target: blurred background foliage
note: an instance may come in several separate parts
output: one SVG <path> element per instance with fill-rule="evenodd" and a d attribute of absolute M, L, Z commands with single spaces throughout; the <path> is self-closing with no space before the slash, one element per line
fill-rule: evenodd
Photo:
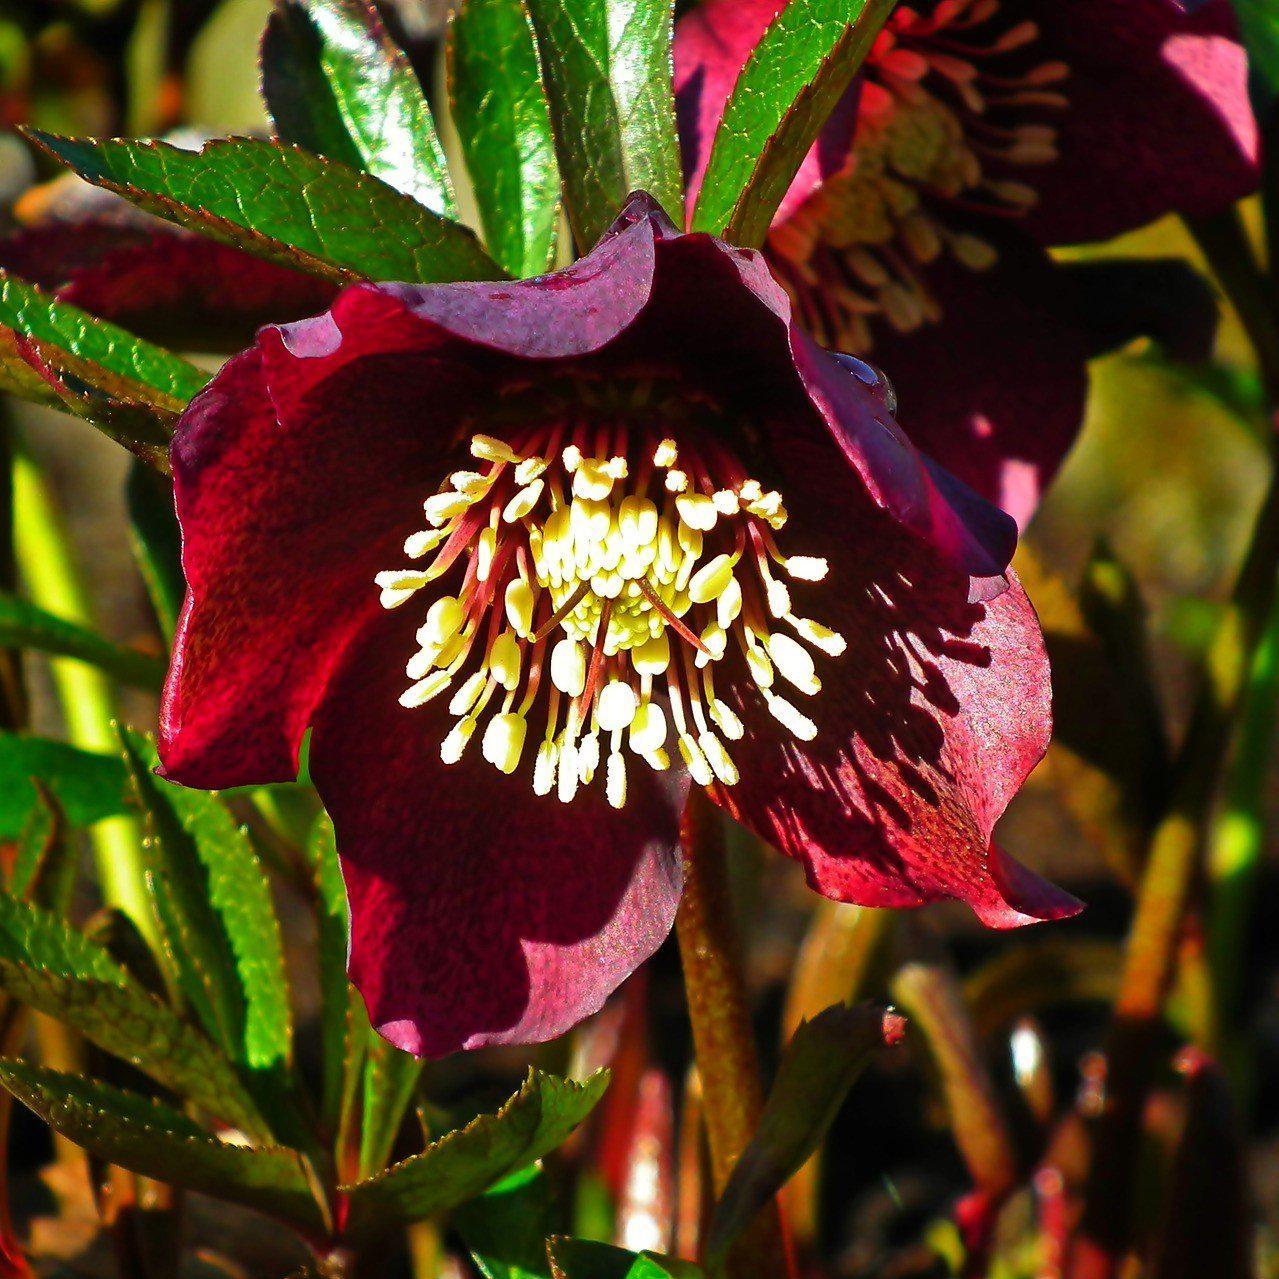
<path fill-rule="evenodd" d="M 889 994 L 945 1043 L 949 1000 L 965 1001 L 982 1064 L 974 1075 L 913 1043 L 876 1066 L 849 1096 L 832 1129 L 821 1174 L 810 1164 L 789 1188 L 786 1202 L 800 1243 L 821 1235 L 830 1274 L 891 1277 L 960 1273 L 964 1249 L 950 1210 L 987 1168 L 977 1135 L 986 1088 L 1036 1165 L 1051 1132 L 1058 1168 L 1071 1168 L 1071 1128 L 1058 1122 L 1075 1099 L 1086 1116 L 1094 1059 L 1114 985 L 1135 868 L 1112 786 L 1065 740 L 1014 804 L 999 833 L 1016 854 L 1090 903 L 1083 918 L 1024 938 L 985 934 L 962 908 L 936 908 L 895 922 L 809 895 L 799 870 L 737 838 L 732 848 L 760 1036 L 772 1065 L 785 1028 L 841 997 Z M 1190 369 L 1141 344 L 1096 361 L 1086 428 L 1019 552 L 1024 576 L 1051 634 L 1083 634 L 1078 592 L 1087 576 L 1098 591 L 1128 575 L 1145 605 L 1158 696 L 1176 729 L 1184 723 L 1195 672 L 1228 592 L 1269 475 L 1264 395 L 1243 330 L 1226 304 L 1213 360 Z M 1273 816 L 1279 793 L 1272 766 L 1233 781 L 1207 872 L 1226 883 L 1243 868 L 1244 898 L 1233 907 L 1225 940 L 1239 984 L 1210 1004 L 1221 1024 L 1208 1030 L 1194 963 L 1184 963 L 1172 1011 L 1187 1039 L 1217 1042 L 1241 1113 L 1218 1128 L 1196 1125 L 1213 1100 L 1214 1074 L 1191 1057 L 1163 1078 L 1147 1109 L 1145 1233 L 1156 1279 L 1197 1276 L 1194 1246 L 1172 1228 L 1195 1196 L 1230 1198 L 1234 1160 L 1249 1173 L 1250 1265 L 1212 1274 L 1279 1276 L 1279 902 Z M 0 119 L 78 135 L 259 132 L 267 128 L 258 93 L 256 46 L 271 0 L 0 0 Z M 615 1084 L 568 1158 L 575 1171 L 561 1218 L 582 1236 L 677 1252 L 688 1245 L 700 1207 L 696 1098 L 676 959 L 670 946 L 576 1039 L 534 1055 L 550 1069 L 612 1064 Z M 304 1263 L 305 1251 L 287 1234 L 247 1212 L 192 1195 L 185 1201 L 185 1248 L 126 1255 L 110 1224 L 113 1193 L 166 1214 L 173 1201 L 162 1186 L 122 1185 L 22 1111 L 14 1112 L 12 1200 L 29 1253 L 41 1274 L 283 1276 Z M 66 522 L 79 590 L 46 604 L 143 653 L 164 653 L 154 613 L 126 537 L 128 456 L 86 424 L 16 402 L 3 410 L 33 478 Z M 1012 1197 L 983 1272 L 1001 1279 L 1051 1279 L 1057 1272 L 1043 1221 L 1059 1189 L 1041 1179 Z M 82 194 L 9 132 L 0 137 L 0 231 L 49 214 Z M 529 1055 L 490 1051 L 428 1068 L 419 1105 L 426 1109 L 514 1086 Z M 382 1250 L 368 1274 L 467 1274 L 455 1224 L 446 1237 L 427 1225 Z M 395 0 L 385 15 L 428 88 L 436 89 L 446 0 Z M 285 875 L 275 885 L 302 1023 L 314 1020 L 318 993 L 306 961 L 314 946 L 312 917 Z M 76 736 L 57 688 L 58 662 L 24 658 L 31 730 L 56 739 Z M 1173 218 L 1076 257 L 1118 255 L 1202 257 L 1184 226 Z M 1059 666 L 1058 718 L 1104 740 L 1112 731 L 1106 702 L 1067 681 Z M 113 689 L 116 714 L 141 727 L 155 722 L 153 693 Z M 71 1065 L 84 1051 L 37 1018 L 38 1057 Z M 81 878 L 73 914 L 86 918 L 95 905 L 92 875 Z M 935 971 L 899 968 L 901 955 L 941 955 Z M 1248 1136 L 1242 1154 L 1223 1137 L 1237 1124 Z M 1203 1226 L 1220 1234 L 1232 1228 L 1223 1209 Z M 1254 734 L 1265 740 L 1274 711 L 1263 706 Z M 1231 824 L 1230 796 L 1239 797 L 1244 831 Z M 1103 678 L 1124 677 L 1113 659 L 1102 659 Z M 1245 209 L 1259 239 L 1260 210 Z"/>

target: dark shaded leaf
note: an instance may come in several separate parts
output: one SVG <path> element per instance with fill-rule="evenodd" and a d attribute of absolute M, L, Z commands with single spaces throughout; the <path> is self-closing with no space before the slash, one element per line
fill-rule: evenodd
<path fill-rule="evenodd" d="M 757 247 L 762 244 L 773 216 L 827 118 L 845 92 L 893 6 L 895 0 L 793 0 L 782 9 L 752 53 L 734 86 L 715 136 L 693 218 L 693 228 L 722 236 L 734 243 Z"/>
<path fill-rule="evenodd" d="M 273 10 L 262 44 L 262 89 L 280 138 L 369 173 L 443 217 L 456 218 L 456 206 L 444 156 L 424 93 L 407 58 L 391 39 L 371 0 L 290 0 Z"/>
<path fill-rule="evenodd" d="M 1259 118 L 1264 119 L 1268 117 L 1279 94 L 1279 13 L 1269 0 L 1232 0 L 1246 50 L 1254 101 Z"/>
<path fill-rule="evenodd" d="M 128 778 L 119 760 L 48 739 L 28 735 L 0 732 L 0 839 L 18 838 L 38 798 L 32 779 L 42 782 L 56 799 L 72 826 L 83 827 L 129 811 Z"/>
<path fill-rule="evenodd" d="M 325 1228 L 324 1216 L 312 1192 L 312 1183 L 297 1152 L 279 1147 L 251 1148 L 211 1138 L 185 1116 L 167 1106 L 104 1084 L 11 1060 L 0 1060 L 0 1083 L 59 1132 L 101 1158 L 144 1175 L 255 1208 L 317 1233 Z"/>
<path fill-rule="evenodd" d="M 510 1177 L 455 1211 L 451 1223 L 461 1236 L 477 1267 L 487 1279 L 545 1279 L 550 1274 L 545 1241 L 553 1231 L 553 1198 L 546 1174 L 533 1165 Z"/>
<path fill-rule="evenodd" d="M 462 0 L 450 22 L 447 66 L 454 122 L 458 131 L 488 249 L 501 266 L 516 277 L 534 276 L 548 270 L 554 262 L 560 212 L 560 182 L 551 120 L 529 15 L 520 0 Z"/>
<path fill-rule="evenodd" d="M 125 492 L 134 556 L 165 639 L 171 639 L 176 628 L 185 594 L 185 583 L 181 563 L 181 533 L 177 522 L 171 482 L 135 461 L 130 469 Z"/>
<path fill-rule="evenodd" d="M 350 1231 L 362 1238 L 452 1208 L 484 1192 L 498 1181 L 531 1164 L 559 1146 L 592 1109 L 607 1086 L 608 1074 L 602 1070 L 581 1085 L 533 1070 L 523 1086 L 496 1114 L 480 1115 L 468 1125 L 431 1143 L 424 1151 L 397 1164 L 379 1175 L 343 1189 L 350 1196 Z"/>
<path fill-rule="evenodd" d="M 903 1031 L 902 1019 L 870 1004 L 853 1007 L 839 1004 L 800 1024 L 785 1051 L 754 1136 L 736 1164 L 713 1215 L 703 1252 L 709 1264 L 717 1264 L 779 1189 L 818 1146 L 848 1092 L 879 1047 L 897 1042 Z"/>
<path fill-rule="evenodd" d="M 0 645 L 31 649 L 44 653 L 75 658 L 98 668 L 124 683 L 135 687 L 156 690 L 163 684 L 165 665 L 161 660 L 115 644 L 85 628 L 57 617 L 18 597 L 0 592 Z"/>
<path fill-rule="evenodd" d="M 690 1263 L 649 1253 L 637 1254 L 622 1248 L 589 1240 L 558 1237 L 547 1241 L 547 1251 L 553 1279 L 701 1279 L 705 1271 Z"/>
<path fill-rule="evenodd" d="M 30 135 L 48 152 L 90 182 L 116 192 L 150 212 L 261 257 L 339 282 L 368 279 L 420 282 L 497 278 L 501 273 L 469 230 L 437 215 L 372 176 L 302 150 L 247 137 L 210 142 L 197 154 L 161 142 L 120 140 L 99 142 L 34 132 Z"/>
<path fill-rule="evenodd" d="M 569 220 L 579 246 L 590 248 L 614 219 L 629 193 L 646 190 L 680 226 L 683 221 L 682 177 L 675 122 L 671 67 L 672 5 L 666 0 L 526 0 L 536 33 L 550 107 Z"/>
<path fill-rule="evenodd" d="M 267 878 L 248 836 L 216 795 L 171 784 L 154 775 L 159 763 L 151 740 L 123 729 L 120 735 L 139 800 L 147 817 L 155 868 L 153 882 L 162 917 L 177 933 L 170 937 L 183 988 L 206 1018 L 206 1029 L 232 1058 L 254 1071 L 286 1066 L 292 1056 L 292 1026 L 281 934 Z"/>

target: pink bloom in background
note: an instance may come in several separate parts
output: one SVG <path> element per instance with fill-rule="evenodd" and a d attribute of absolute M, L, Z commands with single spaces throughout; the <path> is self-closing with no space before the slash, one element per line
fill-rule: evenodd
<path fill-rule="evenodd" d="M 958 897 L 994 927 L 1071 914 L 1078 905 L 991 845 L 993 823 L 1044 750 L 1049 733 L 1048 674 L 1035 614 L 1007 567 L 1014 524 L 915 450 L 894 423 L 880 379 L 863 363 L 824 352 L 792 322 L 791 304 L 759 255 L 678 231 L 640 194 L 590 255 L 558 274 L 524 282 L 353 286 L 320 318 L 263 330 L 254 346 L 231 360 L 183 416 L 171 451 L 189 592 L 164 700 L 160 751 L 167 775 L 190 786 L 219 787 L 293 779 L 308 726 L 311 774 L 335 823 L 353 914 L 351 969 L 376 1025 L 396 1044 L 420 1054 L 550 1038 L 593 1011 L 669 932 L 681 887 L 676 828 L 690 782 L 710 786 L 724 808 L 805 866 L 812 886 L 830 897 L 896 907 Z"/>
<path fill-rule="evenodd" d="M 1150 329 L 1190 355 L 1202 350 L 1210 330 L 1182 269 L 1130 263 L 1131 283 L 1120 283 L 1125 264 L 1109 263 L 1105 289 L 1096 289 L 1088 271 L 1055 266 L 1044 247 L 1110 237 L 1170 212 L 1209 215 L 1256 188 L 1259 138 L 1247 97 L 1247 69 L 1228 0 L 1209 0 L 1192 15 L 1170 0 L 925 0 L 896 8 L 854 87 L 807 158 L 774 223 L 765 254 L 793 298 L 800 322 L 826 346 L 876 359 L 899 389 L 902 425 L 916 444 L 1024 523 L 1077 433 L 1083 414 L 1088 357 Z M 699 185 L 719 119 L 740 68 L 780 7 L 776 0 L 711 0 L 687 13 L 678 27 L 675 54 L 682 136 L 693 189 Z"/>

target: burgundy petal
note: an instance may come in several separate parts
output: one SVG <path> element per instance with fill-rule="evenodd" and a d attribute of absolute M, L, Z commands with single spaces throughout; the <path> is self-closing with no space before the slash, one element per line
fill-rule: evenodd
<path fill-rule="evenodd" d="M 1071 288 L 1039 249 L 1004 243 L 997 266 L 979 275 L 951 261 L 937 260 L 929 271 L 929 289 L 942 310 L 942 320 L 902 334 L 885 323 L 878 326 L 873 357 L 890 370 L 898 398 L 898 421 L 916 446 L 1024 526 L 1075 439 L 1083 421 L 1087 390 L 1087 362 L 1097 344 L 1074 310 Z"/>
<path fill-rule="evenodd" d="M 0 241 L 0 266 L 18 273 L 88 311 L 171 346 L 199 349 L 231 349 L 246 344 L 261 324 L 288 321 L 317 312 L 330 303 L 336 290 L 331 283 L 261 260 L 225 245 L 149 222 L 141 225 L 112 219 L 82 222 L 54 222 L 27 229 Z"/>
<path fill-rule="evenodd" d="M 849 642 L 844 655 L 818 663 L 824 688 L 813 698 L 792 697 L 818 726 L 815 740 L 804 744 L 774 729 L 754 687 L 740 677 L 732 686 L 748 736 L 733 747 L 742 782 L 718 796 L 726 809 L 788 854 L 804 862 L 812 886 L 831 898 L 879 906 L 911 906 L 946 897 L 966 901 L 987 925 L 1005 927 L 1073 914 L 1079 903 L 1006 857 L 990 840 L 996 819 L 1045 750 L 1051 730 L 1049 673 L 1036 617 L 1018 583 L 989 602 L 970 603 L 970 584 L 865 502 L 835 506 L 819 483 L 798 495 L 787 546 L 828 556 L 831 572 L 821 587 L 795 588 L 796 609 L 835 627 Z"/>
<path fill-rule="evenodd" d="M 680 138 L 687 185 L 687 206 L 691 214 L 706 168 L 714 138 L 727 101 L 743 64 L 777 14 L 785 7 L 785 0 L 709 0 L 686 13 L 677 24 L 674 45 L 674 77 Z M 831 114 L 819 138 L 802 163 L 778 210 L 778 218 L 785 218 L 818 186 L 845 163 L 856 115 L 856 91 L 849 92 Z"/>
<path fill-rule="evenodd" d="M 1173 211 L 1194 216 L 1209 215 L 1256 189 L 1259 173 L 1258 130 L 1247 93 L 1248 68 L 1229 0 L 1211 0 L 1190 15 L 1171 0 L 1017 0 L 1041 30 L 1041 49 L 1069 64 L 1070 77 L 1065 86 L 1070 104 L 1059 133 L 1059 160 L 1029 176 L 1041 196 L 1026 224 L 1045 243 L 1068 243 L 1107 238 Z"/>
<path fill-rule="evenodd" d="M 352 913 L 351 976 L 364 997 L 374 1026 L 401 1049 L 431 1057 L 490 1044 L 538 1042 L 554 1037 L 593 1012 L 632 971 L 655 951 L 671 928 L 682 885 L 677 826 L 689 785 L 681 770 L 657 775 L 636 760 L 630 766 L 627 808 L 608 808 L 600 786 L 585 786 L 571 805 L 533 795 L 524 771 L 507 777 L 480 760 L 477 739 L 458 765 L 444 765 L 438 748 L 451 723 L 437 704 L 408 711 L 398 705 L 405 655 L 413 650 L 414 618 L 397 615 L 378 624 L 368 642 L 353 646 L 316 719 L 311 754 L 311 773 L 335 825 Z"/>

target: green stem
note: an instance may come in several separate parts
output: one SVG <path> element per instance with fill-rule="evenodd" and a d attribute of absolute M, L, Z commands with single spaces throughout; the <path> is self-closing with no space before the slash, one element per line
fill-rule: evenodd
<path fill-rule="evenodd" d="M 723 1191 L 737 1161 L 755 1133 L 763 1107 L 764 1093 L 735 928 L 722 816 L 702 790 L 693 787 L 681 823 L 685 884 L 675 923 L 701 1087 L 713 1186 L 716 1196 Z M 778 1211 L 774 1203 L 762 1213 L 730 1255 L 728 1270 L 733 1279 L 775 1279 L 787 1271 Z"/>
<path fill-rule="evenodd" d="M 70 546 L 67 534 L 42 472 L 20 436 L 15 435 L 13 452 L 14 536 L 15 553 L 25 590 L 34 603 L 58 616 L 93 628 L 94 622 L 92 606 Z M 113 817 L 97 823 L 88 831 L 103 900 L 127 913 L 145 937 L 154 939 L 154 925 L 145 882 L 139 823 L 128 817 Z M 109 684 L 102 672 L 73 659 L 51 659 L 50 672 L 70 743 L 88 750 L 113 754 L 119 749 L 114 729 L 114 707 Z"/>

